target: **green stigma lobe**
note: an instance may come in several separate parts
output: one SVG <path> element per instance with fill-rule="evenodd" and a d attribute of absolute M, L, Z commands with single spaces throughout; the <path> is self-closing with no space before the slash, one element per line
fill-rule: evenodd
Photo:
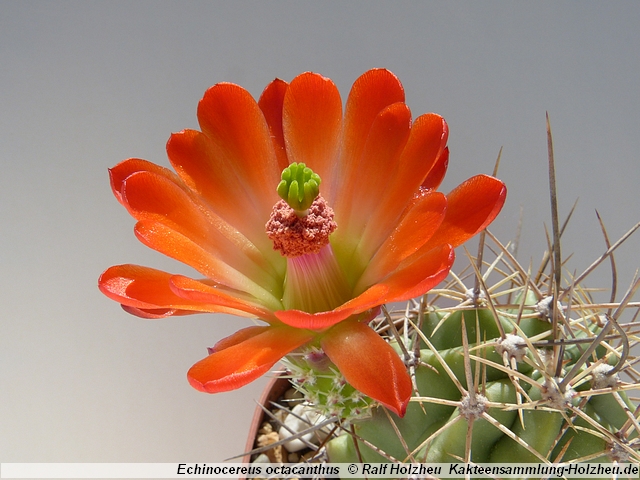
<path fill-rule="evenodd" d="M 277 188 L 277 192 L 282 199 L 286 201 L 291 208 L 299 212 L 303 212 L 309 208 L 319 193 L 319 186 L 321 182 L 319 175 L 315 173 L 303 163 L 296 163 L 294 162 L 284 169 L 281 176 L 281 180 Z"/>

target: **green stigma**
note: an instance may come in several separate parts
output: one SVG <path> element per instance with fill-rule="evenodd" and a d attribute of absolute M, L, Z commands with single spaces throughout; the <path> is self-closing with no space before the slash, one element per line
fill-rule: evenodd
<path fill-rule="evenodd" d="M 320 176 L 307 167 L 305 163 L 298 163 L 294 162 L 282 171 L 281 180 L 277 188 L 277 192 L 282 199 L 285 200 L 290 207 L 297 212 L 305 212 L 311 205 L 319 193 L 319 186 L 321 182 Z"/>

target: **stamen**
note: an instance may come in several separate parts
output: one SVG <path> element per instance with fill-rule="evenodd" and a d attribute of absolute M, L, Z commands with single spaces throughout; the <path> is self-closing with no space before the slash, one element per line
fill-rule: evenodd
<path fill-rule="evenodd" d="M 274 207 L 270 218 L 266 225 L 267 236 L 273 241 L 274 249 L 279 251 L 283 256 L 292 257 L 318 253 L 323 247 L 329 243 L 329 236 L 337 227 L 337 223 L 333 220 L 334 212 L 319 194 L 308 209 L 307 216 L 299 217 L 293 209 L 283 200 L 279 201 Z"/>

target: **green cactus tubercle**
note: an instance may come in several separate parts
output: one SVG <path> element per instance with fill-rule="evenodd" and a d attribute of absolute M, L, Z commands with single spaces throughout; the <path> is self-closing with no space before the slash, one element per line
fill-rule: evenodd
<path fill-rule="evenodd" d="M 331 440 L 326 446 L 331 462 L 359 462 L 415 461 L 433 463 L 467 460 L 480 463 L 538 463 L 555 460 L 566 461 L 591 457 L 594 461 L 611 462 L 612 458 L 605 455 L 608 443 L 604 429 L 614 434 L 628 419 L 628 411 L 634 407 L 623 392 L 619 392 L 580 397 L 570 388 L 562 395 L 559 406 L 547 400 L 554 383 L 535 361 L 542 352 L 533 355 L 529 350 L 524 358 L 512 362 L 499 346 L 500 330 L 521 342 L 524 350 L 528 350 L 524 339 L 542 335 L 552 327 L 547 319 L 529 318 L 518 325 L 508 318 L 496 318 L 489 308 L 473 308 L 446 314 L 440 311 L 430 311 L 423 316 L 420 332 L 413 340 L 419 343 L 420 361 L 414 369 L 418 397 L 428 397 L 423 402 L 417 397 L 411 402 L 404 419 L 377 409 L 366 420 L 354 420 L 355 434 L 361 439 L 356 448 L 354 436 L 346 433 Z M 568 372 L 580 354 L 577 344 L 566 348 L 564 373 Z M 467 348 L 471 356 L 471 372 L 465 372 L 465 362 L 463 329 L 468 340 Z M 464 406 L 469 398 L 482 406 L 476 414 L 470 415 Z M 520 376 L 527 376 L 532 381 L 524 381 L 510 373 L 507 364 L 514 366 Z M 603 351 L 596 350 L 592 361 L 603 361 Z M 585 380 L 578 389 L 592 388 L 589 382 Z M 507 429 L 518 437 L 519 441 L 506 434 Z M 591 421 L 575 414 L 578 409 Z M 467 441 L 469 429 L 472 433 L 470 445 Z M 468 385 L 467 378 L 473 379 L 474 385 Z M 414 345 L 410 344 L 406 348 L 411 351 Z"/>

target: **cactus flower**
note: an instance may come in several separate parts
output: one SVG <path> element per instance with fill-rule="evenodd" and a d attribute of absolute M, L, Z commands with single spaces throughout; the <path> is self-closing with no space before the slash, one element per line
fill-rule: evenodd
<path fill-rule="evenodd" d="M 403 416 L 413 388 L 404 364 L 392 348 L 367 325 L 384 303 L 404 300 L 423 294 L 446 278 L 454 260 L 454 248 L 486 227 L 500 211 L 507 192 L 502 182 L 485 174 L 470 178 L 447 195 L 436 191 L 448 166 L 447 125 L 441 116 L 429 113 L 412 120 L 400 81 L 388 70 L 374 69 L 357 78 L 349 94 L 344 113 L 340 94 L 332 81 L 314 73 L 302 73 L 289 84 L 277 78 L 267 86 L 257 103 L 241 86 L 223 82 L 208 89 L 199 104 L 197 114 L 201 131 L 185 130 L 171 135 L 166 147 L 174 172 L 141 159 L 127 159 L 110 170 L 111 185 L 116 198 L 137 221 L 134 234 L 146 245 L 195 269 L 203 278 L 197 279 L 130 264 L 111 267 L 100 276 L 99 287 L 104 294 L 120 303 L 127 312 L 147 319 L 207 312 L 219 312 L 256 318 L 265 324 L 245 328 L 215 344 L 188 372 L 189 383 L 198 390 L 211 393 L 239 388 L 266 373 L 280 358 L 305 345 L 320 346 L 352 386 Z"/>

